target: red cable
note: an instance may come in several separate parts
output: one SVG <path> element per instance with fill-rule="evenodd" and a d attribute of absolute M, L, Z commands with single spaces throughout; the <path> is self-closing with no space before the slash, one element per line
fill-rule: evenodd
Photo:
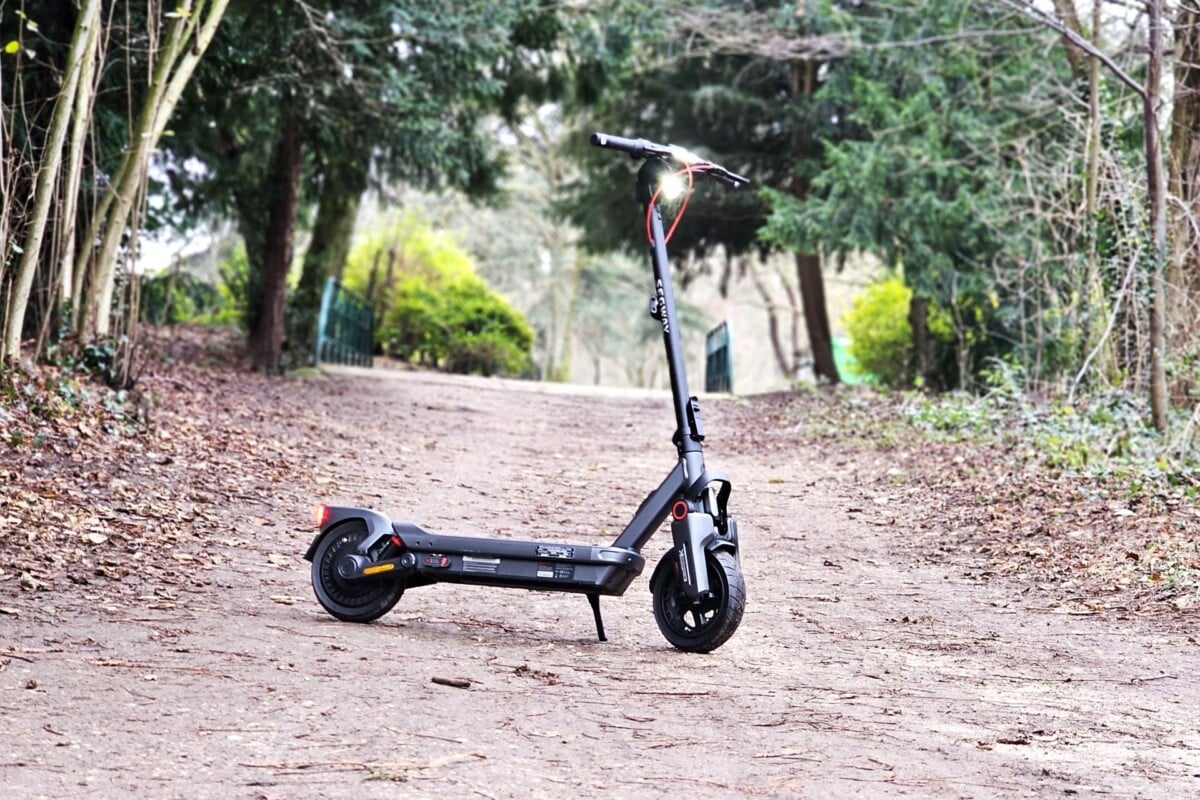
<path fill-rule="evenodd" d="M 693 171 L 704 171 L 710 168 L 708 164 L 698 164 L 696 165 L 687 165 L 681 170 L 672 174 L 677 175 L 687 174 L 688 184 L 681 205 L 664 237 L 664 244 L 670 241 L 686 210 L 694 184 Z M 646 229 L 648 241 L 653 245 L 653 240 L 651 232 L 651 216 L 662 189 L 661 185 L 653 195 L 647 208 L 646 221 Z"/>

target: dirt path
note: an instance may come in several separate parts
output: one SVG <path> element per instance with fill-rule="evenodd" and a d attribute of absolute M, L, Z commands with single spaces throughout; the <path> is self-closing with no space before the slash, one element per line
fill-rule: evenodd
<path fill-rule="evenodd" d="M 892 523 L 891 507 L 924 501 L 901 482 L 885 497 L 877 489 L 890 463 L 860 450 L 832 460 L 797 445 L 796 431 L 776 429 L 753 401 L 706 400 L 710 463 L 732 475 L 749 599 L 743 624 L 729 644 L 707 656 L 679 654 L 662 639 L 653 620 L 645 572 L 623 597 L 603 601 L 610 642 L 598 644 L 584 598 L 444 585 L 413 590 L 381 621 L 365 627 L 338 623 L 321 611 L 309 589 L 305 550 L 311 491 L 324 500 L 367 505 L 440 531 L 608 542 L 672 464 L 670 407 L 664 394 L 588 390 L 399 372 L 344 370 L 332 380 L 295 382 L 263 394 L 260 417 L 238 424 L 290 447 L 247 474 L 229 474 L 244 490 L 219 494 L 231 519 L 228 538 L 176 549 L 165 564 L 179 577 L 170 586 L 129 573 L 115 594 L 92 585 L 61 594 L 4 591 L 0 629 L 0 781 L 5 797 L 367 798 L 381 797 L 651 797 L 690 792 L 692 797 L 1200 797 L 1200 649 L 1193 640 L 1145 621 L 1054 614 L 1036 589 L 998 580 L 981 584 L 963 564 L 927 561 L 922 534 Z M 219 402 L 196 411 L 224 425 Z M 658 536 L 646 552 L 655 564 L 668 537 Z M 465 679 L 466 689 L 434 683 L 435 678 Z"/>

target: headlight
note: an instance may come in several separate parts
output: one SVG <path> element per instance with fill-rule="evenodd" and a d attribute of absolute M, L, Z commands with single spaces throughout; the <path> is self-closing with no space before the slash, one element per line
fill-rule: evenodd
<path fill-rule="evenodd" d="M 668 173 L 663 175 L 660 181 L 660 194 L 662 198 L 668 201 L 673 201 L 678 199 L 684 194 L 687 188 L 687 183 L 681 175 L 673 173 Z"/>

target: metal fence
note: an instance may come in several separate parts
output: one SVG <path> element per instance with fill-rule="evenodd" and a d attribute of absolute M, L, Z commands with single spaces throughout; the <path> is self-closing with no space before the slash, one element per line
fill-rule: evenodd
<path fill-rule="evenodd" d="M 334 278 L 330 277 L 325 284 L 317 325 L 316 362 L 370 366 L 372 362 L 373 343 L 372 336 L 372 309 L 364 299 L 346 289 Z"/>
<path fill-rule="evenodd" d="M 727 320 L 708 332 L 706 339 L 706 354 L 705 387 L 707 392 L 733 392 L 731 329 Z"/>

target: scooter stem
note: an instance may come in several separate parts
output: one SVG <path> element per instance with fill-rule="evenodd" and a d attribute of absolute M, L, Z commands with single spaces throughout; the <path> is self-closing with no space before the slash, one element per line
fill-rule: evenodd
<path fill-rule="evenodd" d="M 703 432 L 696 429 L 695 412 L 689 413 L 691 403 L 680 331 L 678 323 L 661 213 L 657 205 L 652 203 L 659 176 L 672 168 L 660 159 L 648 159 L 638 172 L 638 198 L 643 204 L 649 216 L 651 257 L 655 282 L 655 301 L 663 333 L 679 440 L 677 444 L 681 456 L 702 451 Z M 700 474 L 692 470 L 694 466 L 704 467 L 702 461 L 697 465 L 689 463 L 695 459 L 687 459 L 689 474 Z"/>

